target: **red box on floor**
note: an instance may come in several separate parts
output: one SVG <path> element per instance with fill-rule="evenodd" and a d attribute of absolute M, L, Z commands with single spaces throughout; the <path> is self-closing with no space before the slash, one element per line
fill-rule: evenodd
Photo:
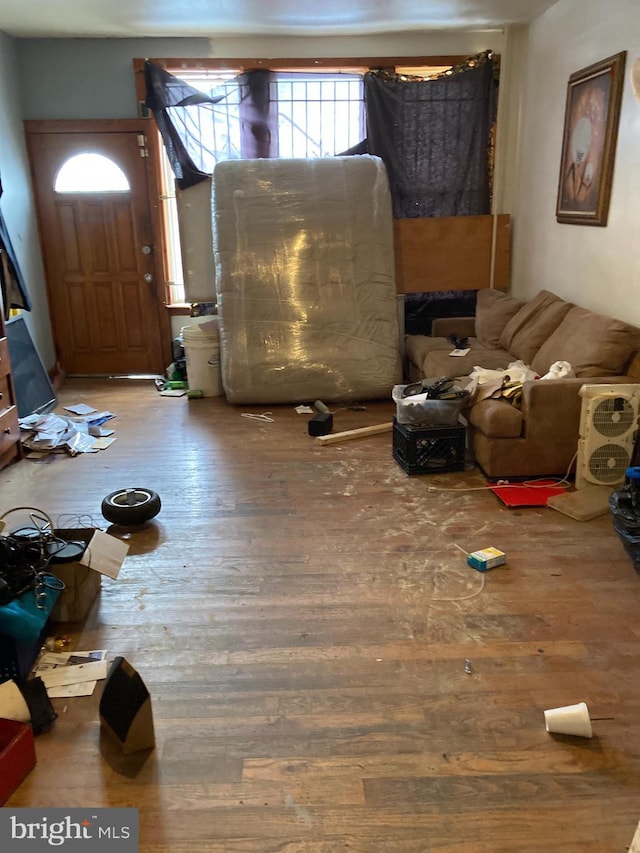
<path fill-rule="evenodd" d="M 36 765 L 36 757 L 34 739 L 31 724 L 5 719 L 0 719 L 0 806 L 4 804 Z"/>

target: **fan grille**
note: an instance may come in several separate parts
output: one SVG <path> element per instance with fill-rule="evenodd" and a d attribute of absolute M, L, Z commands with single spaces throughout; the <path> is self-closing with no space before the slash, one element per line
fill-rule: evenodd
<path fill-rule="evenodd" d="M 588 462 L 589 471 L 594 480 L 603 484 L 614 484 L 621 481 L 624 477 L 625 471 L 629 463 L 629 453 L 623 446 L 612 444 L 605 444 L 594 450 L 589 457 Z"/>
<path fill-rule="evenodd" d="M 606 437 L 615 437 L 623 435 L 633 426 L 635 417 L 634 409 L 629 400 L 622 396 L 612 397 L 599 400 L 594 407 L 591 420 L 594 430 Z"/>

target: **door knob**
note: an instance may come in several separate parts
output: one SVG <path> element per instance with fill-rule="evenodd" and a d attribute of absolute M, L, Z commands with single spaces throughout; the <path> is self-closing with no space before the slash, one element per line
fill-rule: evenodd
<path fill-rule="evenodd" d="M 154 248 L 150 245 L 143 245 L 141 248 L 142 254 L 147 255 L 152 254 Z"/>
<path fill-rule="evenodd" d="M 145 282 L 150 283 L 153 281 L 153 275 L 150 273 L 145 273 L 143 277 Z"/>

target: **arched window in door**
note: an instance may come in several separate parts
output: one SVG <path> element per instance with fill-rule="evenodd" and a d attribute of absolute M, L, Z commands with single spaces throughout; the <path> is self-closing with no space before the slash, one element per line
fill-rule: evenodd
<path fill-rule="evenodd" d="M 103 155 L 95 153 L 85 152 L 68 158 L 60 168 L 55 179 L 54 191 L 60 193 L 95 192 L 121 192 L 130 190 L 130 184 L 124 172 L 114 161 Z"/>

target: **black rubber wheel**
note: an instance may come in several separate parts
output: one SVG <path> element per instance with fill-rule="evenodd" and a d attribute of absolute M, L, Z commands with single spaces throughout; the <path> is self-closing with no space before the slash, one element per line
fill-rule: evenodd
<path fill-rule="evenodd" d="M 126 525 L 137 525 L 142 524 L 157 515 L 161 508 L 161 501 L 158 494 L 146 488 L 125 488 L 108 494 L 102 501 L 101 511 L 105 519 L 113 524 Z"/>

